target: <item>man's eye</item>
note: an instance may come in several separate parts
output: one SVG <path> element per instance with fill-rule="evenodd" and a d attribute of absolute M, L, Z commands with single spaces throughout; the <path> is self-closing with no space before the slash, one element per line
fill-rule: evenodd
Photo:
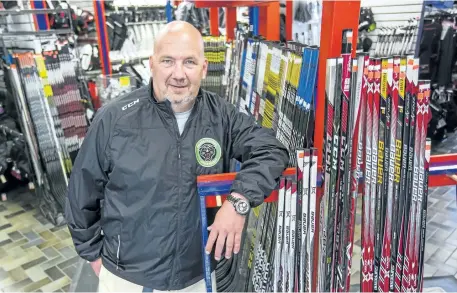
<path fill-rule="evenodd" d="M 197 64 L 192 60 L 188 60 L 187 59 L 186 64 Z"/>
<path fill-rule="evenodd" d="M 168 59 L 165 59 L 161 61 L 166 64 L 171 64 L 172 61 Z"/>

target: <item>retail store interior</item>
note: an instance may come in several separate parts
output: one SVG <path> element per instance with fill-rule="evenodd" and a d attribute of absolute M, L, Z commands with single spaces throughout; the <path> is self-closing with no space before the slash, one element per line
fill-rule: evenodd
<path fill-rule="evenodd" d="M 93 121 L 106 105 L 120 101 L 130 92 L 149 85 L 152 77 L 150 63 L 156 37 L 172 21 L 184 21 L 193 25 L 203 36 L 205 57 L 208 61 L 208 74 L 201 84 L 202 89 L 216 94 L 258 125 L 269 129 L 288 150 L 290 161 L 271 194 L 265 194 L 265 202 L 247 214 L 239 254 L 229 259 L 224 258 L 213 267 L 208 255 L 202 253 L 202 277 L 209 292 L 456 292 L 457 285 L 457 1 L 433 0 L 295 0 L 211 1 L 189 0 L 42 0 L 7 0 L 0 4 L 0 292 L 99 292 L 99 278 L 88 260 L 79 255 L 68 226 L 66 207 L 73 167 Z M 230 191 L 230 185 L 244 164 L 233 159 L 230 174 L 195 176 L 196 197 L 202 229 L 198 239 L 204 242 L 208 239 L 209 214 L 219 209 Z M 216 287 L 211 285 L 210 269 L 216 269 Z"/>

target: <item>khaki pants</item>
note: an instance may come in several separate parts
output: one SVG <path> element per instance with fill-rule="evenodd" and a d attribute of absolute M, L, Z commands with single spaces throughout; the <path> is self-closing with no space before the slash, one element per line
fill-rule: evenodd
<path fill-rule="evenodd" d="M 109 271 L 102 265 L 99 276 L 99 281 L 98 292 L 143 292 L 144 287 L 130 282 L 119 277 L 113 274 Z M 166 291 L 168 292 L 206 292 L 205 280 L 204 279 L 194 284 L 181 290 L 173 291 Z M 213 292 L 216 292 L 216 281 L 215 272 L 213 272 L 211 278 L 212 276 L 212 284 Z M 165 292 L 165 291 L 153 290 L 153 292 Z"/>

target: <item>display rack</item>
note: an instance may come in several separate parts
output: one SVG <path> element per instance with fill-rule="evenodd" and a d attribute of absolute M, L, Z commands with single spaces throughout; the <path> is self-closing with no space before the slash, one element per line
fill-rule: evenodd
<path fill-rule="evenodd" d="M 457 186 L 457 180 L 455 179 L 457 174 L 457 154 L 446 154 L 444 155 L 437 155 L 431 156 L 429 178 L 429 187 L 450 186 Z"/>
<path fill-rule="evenodd" d="M 98 41 L 98 45 L 100 56 L 101 70 L 103 75 L 107 76 L 112 74 L 112 64 L 110 58 L 110 52 L 108 36 L 108 31 L 105 16 L 106 15 L 105 8 L 105 1 L 101 0 L 93 0 L 94 14 Z M 167 18 L 168 22 L 172 21 L 173 17 L 172 6 L 170 0 L 168 0 L 165 6 L 165 11 Z"/>
<path fill-rule="evenodd" d="M 324 144 L 325 84 L 326 69 L 326 60 L 340 56 L 341 48 L 341 32 L 346 28 L 352 29 L 354 33 L 352 38 L 353 48 L 352 56 L 355 56 L 360 6 L 360 1 L 323 1 L 322 24 L 318 76 L 317 94 L 315 103 L 316 107 L 316 119 L 314 137 L 314 145 L 318 150 L 319 154 L 318 165 L 322 166 L 322 152 Z M 205 244 L 208 236 L 207 226 L 206 208 L 220 207 L 229 193 L 231 183 L 237 173 L 222 174 L 199 176 L 197 180 L 198 191 L 200 196 L 200 209 L 202 220 L 202 239 Z M 264 36 L 262 29 L 259 25 L 259 18 L 265 17 L 265 13 L 262 17 L 261 9 L 270 6 L 276 1 L 195 1 L 197 7 L 206 7 L 211 9 L 210 15 L 211 31 L 218 35 L 217 21 L 213 21 L 218 7 L 227 7 L 227 39 L 232 39 L 234 35 L 230 33 L 234 27 L 229 20 L 231 16 L 230 11 L 238 6 L 249 6 L 250 23 L 253 34 Z M 457 186 L 457 154 L 431 156 L 428 187 L 446 186 Z M 291 31 L 292 21 L 291 17 L 286 17 L 286 39 L 291 41 Z M 271 202 L 277 200 L 277 190 L 267 197 L 264 202 Z M 292 14 L 292 2 L 287 0 L 286 9 L 287 16 Z M 294 176 L 295 168 L 288 168 L 282 176 Z M 274 22 L 268 18 L 268 28 L 274 27 Z M 322 195 L 322 188 L 318 188 L 318 201 Z M 316 280 L 314 276 L 312 290 L 316 291 Z M 207 290 L 211 290 L 211 283 L 207 281 Z M 275 38 L 270 35 L 270 40 L 279 40 Z M 203 257 L 208 258 L 203 250 Z M 343 14 L 336 12 L 344 10 Z M 316 227 L 317 234 L 320 229 Z M 209 263 L 209 258 L 204 262 Z M 322 178 L 320 173 L 318 178 Z"/>
<path fill-rule="evenodd" d="M 210 8 L 210 31 L 212 35 L 219 35 L 218 8 L 221 7 L 226 7 L 226 34 L 227 40 L 234 40 L 234 33 L 237 21 L 237 15 L 236 11 L 237 7 L 250 7 L 250 24 L 255 35 L 260 35 L 264 36 L 266 40 L 274 41 L 279 40 L 280 32 L 280 8 L 279 1 L 261 0 L 257 1 L 194 1 L 196 8 Z M 291 1 L 287 1 L 289 6 L 293 5 Z"/>
<path fill-rule="evenodd" d="M 18 55 L 8 51 L 5 40 L 12 40 L 17 36 L 30 36 L 31 40 L 39 40 L 51 36 L 73 35 L 72 21 L 68 29 L 51 29 L 48 18 L 49 13 L 70 12 L 70 8 L 47 9 L 43 1 L 31 1 L 31 9 L 24 9 L 4 10 L 0 11 L 0 15 L 33 15 L 33 24 L 28 31 L 13 31 L 0 33 L 0 44 L 2 44 L 5 64 L 9 69 L 9 80 L 21 90 L 12 91 L 17 112 L 19 116 L 18 122 L 26 142 L 27 154 L 34 175 L 30 180 L 41 202 L 39 207 L 44 216 L 50 220 L 53 224 L 59 226 L 65 224 L 63 215 L 68 179 L 72 164 L 70 154 L 79 149 L 74 139 L 66 136 L 71 134 L 62 132 L 69 130 L 68 121 L 63 119 L 62 113 L 54 103 L 55 80 L 48 79 L 47 73 L 49 64 L 45 64 L 46 55 L 57 51 L 48 47 L 43 47 L 37 52 L 38 48 L 30 49 L 39 55 L 35 55 L 31 53 Z M 39 77 L 47 80 L 41 85 L 46 88 L 45 95 L 39 97 L 45 99 L 44 113 L 46 118 L 50 113 L 50 109 L 56 111 L 53 117 L 49 117 L 48 122 L 44 122 L 32 114 L 32 109 L 37 109 L 30 106 L 29 95 L 21 80 L 17 78 L 19 70 L 22 70 L 22 58 L 34 58 L 41 55 L 33 66 L 39 67 Z M 49 138 L 52 143 L 47 145 L 41 144 L 44 140 L 37 139 L 37 121 L 42 125 L 46 124 L 51 129 Z M 54 54 L 53 58 L 57 58 L 60 64 L 67 62 L 72 65 L 69 51 L 64 52 L 59 50 L 59 56 Z M 79 75 L 78 64 L 73 72 L 66 71 L 65 73 L 59 72 L 64 79 Z M 57 153 L 56 157 L 49 157 L 49 147 L 53 148 Z M 74 90 L 80 91 L 81 87 L 74 78 L 75 83 L 69 86 L 75 86 Z M 77 97 L 79 94 L 71 96 L 70 99 Z M 82 125 L 82 120 L 75 124 Z M 43 158 L 45 153 L 48 158 Z M 43 51 L 43 55 L 37 53 Z"/>

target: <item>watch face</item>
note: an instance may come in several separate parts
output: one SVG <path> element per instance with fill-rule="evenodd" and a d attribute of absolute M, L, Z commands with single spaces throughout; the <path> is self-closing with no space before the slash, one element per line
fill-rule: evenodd
<path fill-rule="evenodd" d="M 245 201 L 240 201 L 236 204 L 236 208 L 237 212 L 243 215 L 247 214 L 247 213 L 249 210 L 249 206 L 247 202 Z"/>

